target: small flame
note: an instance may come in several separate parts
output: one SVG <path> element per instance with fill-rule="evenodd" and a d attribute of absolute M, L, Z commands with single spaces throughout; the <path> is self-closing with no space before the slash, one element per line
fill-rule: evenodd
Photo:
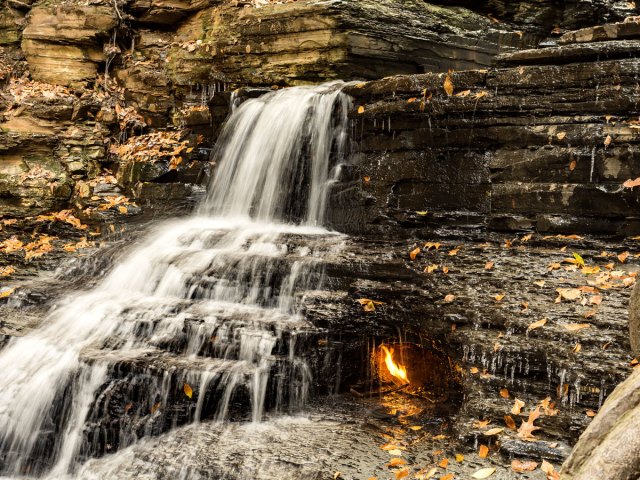
<path fill-rule="evenodd" d="M 382 346 L 385 356 L 385 363 L 391 375 L 407 383 L 408 383 L 407 371 L 406 367 L 401 364 L 396 364 L 393 360 L 393 356 L 394 348 L 388 349 L 384 346 Z"/>

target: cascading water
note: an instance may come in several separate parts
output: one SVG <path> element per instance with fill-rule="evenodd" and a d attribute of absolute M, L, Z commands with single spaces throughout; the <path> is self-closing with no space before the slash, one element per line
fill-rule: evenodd
<path fill-rule="evenodd" d="M 299 312 L 297 298 L 321 282 L 322 256 L 341 245 L 341 237 L 321 228 L 328 185 L 345 142 L 348 99 L 341 92 L 341 83 L 304 87 L 273 92 L 238 106 L 225 126 L 215 159 L 218 164 L 216 176 L 195 217 L 166 223 L 151 232 L 141 246 L 124 258 L 94 290 L 65 298 L 34 332 L 11 341 L 0 353 L 0 467 L 6 476 L 61 478 L 74 474 L 82 458 L 123 448 L 145 435 L 160 433 L 180 423 L 208 418 L 222 421 L 233 415 L 259 422 L 269 396 L 275 409 L 299 408 L 308 396 L 310 371 L 295 345 L 312 328 Z M 251 407 L 249 415 L 233 411 L 245 396 Z M 183 405 L 191 388 L 194 398 Z"/>

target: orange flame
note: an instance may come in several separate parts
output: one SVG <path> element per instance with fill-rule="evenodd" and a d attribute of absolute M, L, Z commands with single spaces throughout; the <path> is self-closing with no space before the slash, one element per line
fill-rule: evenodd
<path fill-rule="evenodd" d="M 396 364 L 393 360 L 393 356 L 394 348 L 388 349 L 383 345 L 381 348 L 384 352 L 385 356 L 385 363 L 391 375 L 407 383 L 408 383 L 407 371 L 406 367 L 401 364 Z"/>

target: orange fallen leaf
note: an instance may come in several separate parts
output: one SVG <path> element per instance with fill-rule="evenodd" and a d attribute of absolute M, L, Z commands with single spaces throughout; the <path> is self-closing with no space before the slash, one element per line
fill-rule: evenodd
<path fill-rule="evenodd" d="M 408 477 L 410 473 L 410 469 L 408 468 L 403 468 L 395 473 L 395 476 L 396 480 L 397 480 Z"/>
<path fill-rule="evenodd" d="M 547 323 L 548 320 L 545 318 L 538 321 L 532 323 L 528 326 L 527 330 L 530 331 L 539 328 L 543 326 Z"/>
<path fill-rule="evenodd" d="M 585 412 L 588 417 L 595 417 L 597 413 L 592 410 L 588 410 Z"/>
<path fill-rule="evenodd" d="M 515 472 L 520 473 L 530 472 L 535 470 L 538 466 L 538 463 L 534 461 L 522 461 L 515 459 L 511 461 L 511 467 Z"/>
<path fill-rule="evenodd" d="M 452 294 L 449 294 L 445 296 L 444 301 L 448 303 L 449 303 L 453 302 L 456 298 L 456 296 Z"/>
<path fill-rule="evenodd" d="M 365 107 L 363 106 L 359 106 L 357 111 L 359 115 L 360 114 L 363 114 L 365 111 Z"/>
<path fill-rule="evenodd" d="M 495 263 L 490 261 L 485 264 L 485 270 L 489 270 L 493 269 Z"/>
<path fill-rule="evenodd" d="M 489 448 L 485 445 L 481 444 L 479 448 L 479 457 L 481 458 L 485 458 L 488 456 L 489 452 Z"/>
<path fill-rule="evenodd" d="M 415 260 L 418 255 L 419 253 L 420 255 L 421 249 L 419 248 L 415 248 L 417 249 L 412 250 L 409 255 L 411 259 L 411 260 Z"/>
<path fill-rule="evenodd" d="M 629 256 L 629 252 L 627 250 L 626 252 L 620 253 L 617 257 L 620 262 L 621 263 L 625 263 L 625 262 Z"/>
<path fill-rule="evenodd" d="M 449 462 L 448 458 L 444 458 L 439 462 L 438 466 L 441 468 L 446 469 L 449 463 Z"/>
<path fill-rule="evenodd" d="M 539 417 L 541 413 L 539 405 L 536 409 L 530 412 L 529 417 L 527 421 L 523 421 L 518 429 L 518 437 L 525 439 L 535 439 L 533 432 L 540 429 L 540 427 L 535 426 L 534 423 Z"/>
<path fill-rule="evenodd" d="M 497 294 L 499 295 L 495 295 L 494 298 L 496 302 L 500 302 L 504 299 L 506 295 L 504 294 Z"/>
<path fill-rule="evenodd" d="M 446 75 L 443 85 L 443 87 L 445 91 L 448 96 L 452 96 L 454 91 L 454 85 L 451 79 L 450 75 Z"/>
<path fill-rule="evenodd" d="M 499 391 L 501 397 L 507 399 L 510 397 L 509 391 L 505 388 L 504 388 Z"/>
<path fill-rule="evenodd" d="M 183 388 L 183 390 L 186 396 L 191 399 L 193 395 L 193 391 L 190 385 L 186 383 L 184 383 Z"/>
<path fill-rule="evenodd" d="M 504 418 L 505 423 L 508 428 L 512 430 L 517 430 L 517 427 L 515 422 L 511 416 L 509 415 L 505 415 Z"/>
<path fill-rule="evenodd" d="M 390 468 L 406 465 L 407 463 L 404 459 L 400 458 L 392 458 L 387 465 Z"/>

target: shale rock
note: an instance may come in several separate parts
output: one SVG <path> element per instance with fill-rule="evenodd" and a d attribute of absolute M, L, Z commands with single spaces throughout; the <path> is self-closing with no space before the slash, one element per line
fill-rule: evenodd
<path fill-rule="evenodd" d="M 635 354 L 640 355 L 640 288 L 634 288 L 634 290 L 629 303 L 629 329 L 631 342 L 631 346 Z"/>
<path fill-rule="evenodd" d="M 588 232 L 625 235 L 636 234 L 640 228 L 637 214 L 640 201 L 637 190 L 623 187 L 624 181 L 640 177 L 640 165 L 636 160 L 640 140 L 635 119 L 638 101 L 636 79 L 640 66 L 635 39 L 612 40 L 514 52 L 497 58 L 499 63 L 510 68 L 463 72 L 393 77 L 374 82 L 346 87 L 354 99 L 352 117 L 355 145 L 349 165 L 343 169 L 341 182 L 334 188 L 332 217 L 335 227 L 349 231 L 378 231 L 388 229 L 427 228 L 445 223 L 475 226 L 481 224 L 498 229 L 536 229 L 540 231 L 572 233 Z M 444 91 L 447 82 L 454 92 Z"/>
<path fill-rule="evenodd" d="M 106 39 L 117 24 L 117 16 L 112 6 L 82 6 L 78 5 L 48 6 L 45 1 L 41 4 L 32 8 L 28 16 L 27 25 L 23 32 L 22 48 L 28 61 L 32 77 L 37 80 L 55 84 L 66 85 L 81 84 L 95 79 L 99 63 L 106 61 L 102 40 Z"/>

